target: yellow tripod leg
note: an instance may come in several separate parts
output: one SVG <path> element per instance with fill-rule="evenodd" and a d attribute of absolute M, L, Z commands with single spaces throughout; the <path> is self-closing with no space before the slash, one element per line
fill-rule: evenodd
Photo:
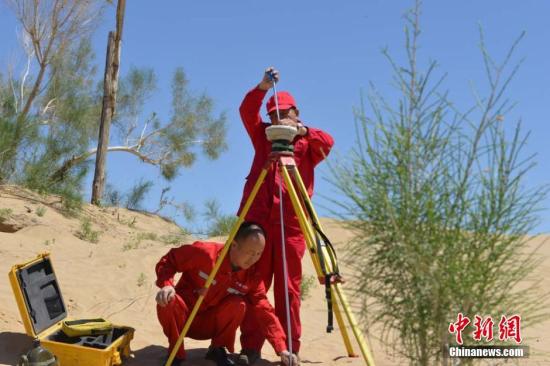
<path fill-rule="evenodd" d="M 347 299 L 337 283 L 331 286 L 336 293 L 341 303 L 360 348 L 363 356 L 368 366 L 374 366 L 374 361 L 371 353 L 366 343 L 362 334 L 358 328 L 357 323 L 348 303 Z M 312 217 L 318 226 L 323 231 L 317 215 L 313 206 L 307 194 L 307 190 L 299 173 L 295 168 L 293 171 L 293 177 L 297 183 L 304 200 L 309 200 L 306 204 L 310 204 Z"/>
<path fill-rule="evenodd" d="M 297 195 L 287 170 L 285 166 L 281 164 L 281 172 L 285 183 L 295 212 L 298 217 L 299 222 L 301 230 L 305 237 L 306 241 L 307 248 L 311 256 L 312 261 L 317 274 L 319 279 L 323 278 L 322 272 L 318 258 L 316 254 L 317 250 L 314 244 L 314 232 L 307 220 L 299 203 Z"/>
<path fill-rule="evenodd" d="M 331 293 L 333 309 L 338 325 L 340 331 L 342 335 L 346 349 L 348 353 L 348 357 L 359 357 L 359 355 L 355 353 L 352 347 L 348 332 L 340 309 L 332 287 L 331 288 Z"/>
<path fill-rule="evenodd" d="M 298 190 L 301 194 L 304 201 L 304 205 L 310 206 L 311 218 L 312 220 L 323 233 L 325 232 L 322 227 L 319 219 L 312 203 L 307 193 L 307 190 L 299 173 L 296 168 L 292 170 L 294 180 L 298 186 Z M 325 250 L 323 254 L 327 255 L 331 258 L 332 262 L 336 263 L 337 259 L 333 256 L 335 255 L 331 251 Z"/>
<path fill-rule="evenodd" d="M 338 284 L 334 284 L 333 286 L 343 307 L 345 313 L 358 343 L 363 356 L 368 366 L 375 366 L 374 360 L 370 351 L 362 334 L 357 325 L 357 323 L 344 294 L 340 288 Z"/>
<path fill-rule="evenodd" d="M 318 278 L 324 278 L 321 268 L 320 259 L 317 254 L 317 250 L 315 246 L 315 235 L 312 227 L 306 217 L 289 174 L 287 168 L 284 164 L 281 164 L 281 170 L 294 210 L 298 217 L 301 229 L 304 234 L 311 258 L 313 262 Z M 336 302 L 332 303 L 336 305 L 333 310 L 337 313 L 336 317 L 339 328 L 349 357 L 353 357 L 356 355 L 353 349 L 349 336 Z M 331 290 L 331 296 L 334 298 L 332 294 L 332 287 Z"/>
<path fill-rule="evenodd" d="M 228 237 L 211 273 L 209 275 L 203 288 L 208 289 L 213 281 L 223 261 L 238 230 L 250 208 L 251 205 L 256 196 L 258 191 L 266 176 L 269 165 L 265 166 L 254 186 L 252 191 L 245 204 L 241 212 Z M 188 331 L 204 299 L 206 292 L 205 294 L 200 295 L 191 312 L 174 347 L 171 352 L 165 366 L 171 366 L 177 352 L 182 343 L 184 338 Z"/>

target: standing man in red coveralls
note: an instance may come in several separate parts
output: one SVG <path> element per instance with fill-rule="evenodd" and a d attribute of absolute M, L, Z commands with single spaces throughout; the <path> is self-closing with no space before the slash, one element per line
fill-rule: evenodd
<path fill-rule="evenodd" d="M 271 67 L 265 70 L 263 79 L 256 87 L 247 93 L 240 107 L 240 114 L 246 130 L 251 139 L 255 152 L 254 158 L 250 172 L 247 176 L 239 212 L 241 211 L 271 152 L 271 142 L 266 138 L 265 129 L 271 125 L 284 125 L 297 127 L 298 134 L 294 140 L 294 158 L 310 197 L 313 193 L 314 183 L 314 168 L 327 156 L 333 145 L 333 138 L 324 131 L 303 124 L 299 117 L 299 111 L 293 97 L 287 92 L 278 92 L 279 120 L 273 95 L 267 102 L 267 111 L 271 123 L 264 123 L 259 113 L 267 92 L 279 78 L 279 72 Z M 278 187 L 284 181 L 276 168 L 272 165 L 245 219 L 260 223 L 266 232 L 266 247 L 258 263 L 264 282 L 265 288 L 269 289 L 274 277 L 275 312 L 287 334 L 287 328 L 283 266 L 281 243 L 281 226 L 279 192 Z M 286 189 L 283 184 L 283 215 L 288 273 L 288 284 L 292 346 L 293 353 L 298 354 L 300 347 L 301 326 L 300 319 L 300 288 L 302 273 L 301 261 L 306 248 L 305 241 Z M 265 339 L 260 331 L 261 320 L 256 318 L 252 312 L 247 312 L 241 326 L 241 342 L 242 350 L 237 363 L 244 365 L 252 365 L 260 356 L 260 352 Z"/>
<path fill-rule="evenodd" d="M 256 224 L 244 222 L 239 229 L 228 253 L 224 259 L 189 329 L 187 336 L 194 339 L 213 339 L 205 358 L 215 361 L 218 366 L 230 366 L 234 364 L 227 354 L 226 348 L 233 353 L 236 333 L 246 311 L 253 313 L 260 322 L 260 331 L 271 343 L 284 365 L 288 365 L 291 357 L 295 366 L 298 361 L 287 351 L 285 334 L 266 295 L 262 280 L 255 264 L 264 250 L 265 238 L 262 228 Z M 180 335 L 184 325 L 199 296 L 205 293 L 204 285 L 216 262 L 223 248 L 223 244 L 197 241 L 191 245 L 185 245 L 171 250 L 156 264 L 157 286 L 161 288 L 156 297 L 158 318 L 169 341 L 169 352 L 173 349 Z M 178 350 L 172 365 L 178 365 L 186 358 L 183 344 Z M 174 276 L 178 271 L 182 276 L 175 286 Z"/>

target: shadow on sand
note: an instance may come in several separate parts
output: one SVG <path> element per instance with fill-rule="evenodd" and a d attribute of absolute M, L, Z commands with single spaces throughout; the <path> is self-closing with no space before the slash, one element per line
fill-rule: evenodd
<path fill-rule="evenodd" d="M 26 354 L 32 345 L 32 338 L 23 333 L 7 332 L 2 332 L 0 335 L 0 364 L 11 365 L 15 365 L 19 362 L 21 355 Z"/>
<path fill-rule="evenodd" d="M 15 365 L 19 362 L 21 355 L 26 354 L 32 346 L 32 338 L 23 333 L 7 332 L 2 332 L 0 335 L 0 364 L 5 365 Z M 140 349 L 132 351 L 132 356 L 124 361 L 123 365 L 134 366 L 163 366 L 167 355 L 167 348 L 156 345 L 151 345 Z M 187 359 L 183 365 L 190 366 L 215 366 L 215 362 L 203 359 L 208 349 L 205 348 L 187 349 Z M 280 364 L 261 359 L 254 366 L 273 366 Z"/>
<path fill-rule="evenodd" d="M 134 366 L 163 366 L 167 355 L 167 348 L 156 345 L 151 345 L 132 352 L 132 358 L 127 360 L 123 365 Z M 183 365 L 190 366 L 215 366 L 214 362 L 209 360 L 205 360 L 204 357 L 207 351 L 206 347 L 186 350 L 187 358 Z M 273 366 L 280 364 L 271 362 L 262 359 L 255 363 L 255 366 Z"/>

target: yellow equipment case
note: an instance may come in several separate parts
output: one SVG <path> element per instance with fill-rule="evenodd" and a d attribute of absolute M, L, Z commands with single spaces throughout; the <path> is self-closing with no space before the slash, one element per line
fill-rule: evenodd
<path fill-rule="evenodd" d="M 133 338 L 134 329 L 130 327 L 113 325 L 112 331 L 107 334 L 84 336 L 69 337 L 62 330 L 62 324 L 67 315 L 67 311 L 49 254 L 50 253 L 39 254 L 36 259 L 23 264 L 13 266 L 9 274 L 9 278 L 27 335 L 40 340 L 42 346 L 57 356 L 59 366 L 113 366 L 122 364 L 122 359 L 130 355 L 130 342 Z"/>

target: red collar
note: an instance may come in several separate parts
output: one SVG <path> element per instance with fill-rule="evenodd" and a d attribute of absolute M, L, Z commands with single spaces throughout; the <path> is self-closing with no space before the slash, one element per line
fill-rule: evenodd
<path fill-rule="evenodd" d="M 232 273 L 233 269 L 232 265 L 230 261 L 230 248 L 222 262 L 218 271 L 220 273 Z M 219 257 L 224 247 L 223 245 L 220 245 L 217 255 L 217 259 L 219 259 Z"/>

